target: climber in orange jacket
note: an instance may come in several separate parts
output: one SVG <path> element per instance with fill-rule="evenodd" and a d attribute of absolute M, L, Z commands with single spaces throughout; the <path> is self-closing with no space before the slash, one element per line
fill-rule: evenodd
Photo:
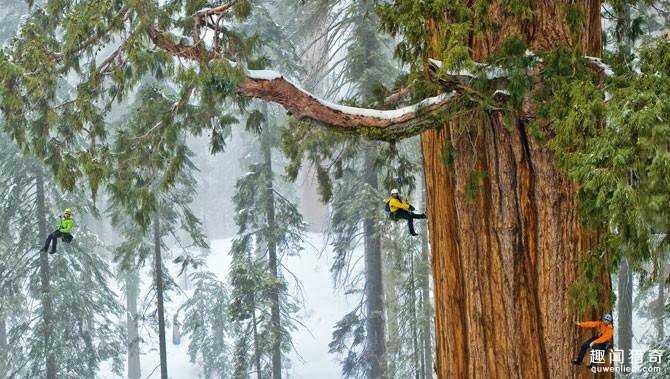
<path fill-rule="evenodd" d="M 581 365 L 584 357 L 588 349 L 606 351 L 613 336 L 614 331 L 612 314 L 605 314 L 600 321 L 590 321 L 578 322 L 575 324 L 582 328 L 591 329 L 598 329 L 598 335 L 589 339 L 582 344 L 577 358 L 571 362 L 576 365 Z M 593 365 L 592 361 L 589 367 Z"/>

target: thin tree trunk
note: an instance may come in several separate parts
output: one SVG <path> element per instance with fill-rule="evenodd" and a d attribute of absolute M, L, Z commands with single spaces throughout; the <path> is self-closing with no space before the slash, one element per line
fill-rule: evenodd
<path fill-rule="evenodd" d="M 592 373 L 584 367 L 571 367 L 570 358 L 587 335 L 574 326 L 574 322 L 582 318 L 598 317 L 609 309 L 610 273 L 600 273 L 597 282 L 603 289 L 598 300 L 599 307 L 588 314 L 579 314 L 572 305 L 567 289 L 577 276 L 579 258 L 597 243 L 597 235 L 584 229 L 579 219 L 576 197 L 577 187 L 557 169 L 552 154 L 530 134 L 523 120 L 507 120 L 499 113 L 474 111 L 466 117 L 448 122 L 441 128 L 422 133 L 422 148 L 424 156 L 436 310 L 436 370 L 439 378 L 592 378 Z M 470 41 L 474 60 L 481 60 L 497 50 L 510 35 L 522 37 L 530 51 L 544 51 L 568 44 L 586 54 L 599 56 L 601 52 L 600 1 L 577 0 L 571 4 L 582 9 L 584 20 L 575 35 L 566 21 L 567 1 L 530 2 L 533 12 L 530 19 L 523 23 L 494 3 L 489 13 L 500 26 L 497 30 L 473 36 Z M 487 173 L 473 197 L 467 189 L 473 170 Z M 439 46 L 444 32 L 434 22 L 426 21 L 433 37 L 432 46 Z M 450 144 L 457 152 L 453 163 L 445 164 L 442 152 Z"/>
<path fill-rule="evenodd" d="M 256 315 L 255 308 L 253 308 L 252 318 L 253 332 L 254 354 L 254 363 L 256 367 L 256 373 L 257 379 L 262 379 L 262 375 L 260 357 L 260 351 L 258 339 L 257 320 Z M 253 301 L 254 305 L 255 307 L 255 301 Z"/>
<path fill-rule="evenodd" d="M 97 353 L 93 342 L 92 331 L 94 327 L 94 321 L 90 312 L 85 314 L 80 314 L 81 321 L 79 325 L 84 343 L 88 352 L 88 360 L 87 365 L 89 377 L 95 377 L 96 370 L 98 369 L 96 359 Z M 84 270 L 82 277 L 83 283 L 91 283 L 91 268 L 85 262 L 83 266 Z M 89 217 L 84 221 L 87 223 L 93 219 Z"/>
<path fill-rule="evenodd" d="M 383 267 L 384 274 L 383 278 L 385 298 L 385 304 L 384 309 L 386 316 L 385 324 L 386 330 L 386 360 L 388 364 L 386 373 L 388 378 L 397 378 L 397 365 L 401 343 L 399 335 L 399 316 L 398 291 L 399 287 L 398 282 L 398 273 L 395 266 L 397 250 L 397 244 L 391 241 L 390 246 L 384 245 L 385 257 Z"/>
<path fill-rule="evenodd" d="M 366 280 L 365 290 L 367 315 L 366 326 L 366 343 L 368 366 L 368 378 L 375 379 L 387 377 L 386 368 L 385 334 L 384 319 L 383 287 L 380 237 L 376 227 L 376 220 L 370 215 L 363 220 L 364 231 L 365 274 Z M 371 144 L 365 147 L 364 156 L 364 181 L 374 191 L 378 190 L 378 178 L 374 167 L 375 145 Z"/>
<path fill-rule="evenodd" d="M 39 271 L 41 283 L 41 295 L 43 326 L 44 348 L 44 355 L 46 362 L 46 379 L 56 379 L 57 375 L 57 366 L 54 354 L 53 335 L 54 326 L 53 321 L 52 298 L 50 282 L 50 278 L 49 255 L 47 251 L 41 250 L 39 260 Z M 40 241 L 44 241 L 47 237 L 47 220 L 46 199 L 44 185 L 44 175 L 41 168 L 36 163 L 36 188 L 38 228 Z"/>
<path fill-rule="evenodd" d="M 172 340 L 174 345 L 180 345 L 181 341 L 181 336 L 180 325 L 177 314 L 176 313 L 173 317 L 173 324 L 172 322 L 173 330 L 173 336 Z"/>
<path fill-rule="evenodd" d="M 662 343 L 665 339 L 664 320 L 666 313 L 665 302 L 666 304 L 666 295 L 665 291 L 666 287 L 667 273 L 666 262 L 660 262 L 661 272 L 658 277 L 657 292 L 657 296 L 656 303 L 658 307 L 656 312 L 655 319 L 655 325 L 657 341 L 658 343 Z"/>
<path fill-rule="evenodd" d="M 632 276 L 627 259 L 623 258 L 620 263 L 618 275 L 617 298 L 617 324 L 616 328 L 617 338 L 617 348 L 625 351 L 624 358 L 623 367 L 629 367 L 631 362 L 630 353 L 632 346 L 633 333 L 632 326 L 632 316 L 633 306 L 632 302 L 633 290 L 633 283 Z"/>
<path fill-rule="evenodd" d="M 167 357 L 166 346 L 166 333 L 164 307 L 164 289 L 162 264 L 160 227 L 159 214 L 156 210 L 154 214 L 153 226 L 154 240 L 154 272 L 157 300 L 157 306 L 159 329 L 159 343 L 160 359 L 161 379 L 168 379 Z"/>
<path fill-rule="evenodd" d="M 416 276 L 414 260 L 415 260 L 414 252 L 409 253 L 410 272 L 409 282 L 410 302 L 410 318 L 412 321 L 410 326 L 412 334 L 412 355 L 414 378 L 419 379 L 421 372 L 419 361 L 420 351 L 418 333 L 418 329 L 420 326 L 417 316 L 417 310 L 416 281 Z"/>
<path fill-rule="evenodd" d="M 631 354 L 633 334 L 632 326 L 633 308 L 632 302 L 633 294 L 633 279 L 628 260 L 624 257 L 621 261 L 618 268 L 617 303 L 617 311 L 618 317 L 616 330 L 618 348 L 624 351 L 624 362 L 622 362 L 622 367 L 630 367 L 631 363 Z M 631 13 L 629 4 L 622 4 L 617 6 L 616 37 L 619 47 L 619 52 L 627 58 L 631 52 L 630 24 L 631 20 Z"/>
<path fill-rule="evenodd" d="M 0 377 L 6 376 L 7 365 L 8 361 L 8 342 L 7 337 L 6 318 L 3 314 L 0 318 Z"/>
<path fill-rule="evenodd" d="M 281 348 L 282 336 L 280 314 L 280 300 L 279 291 L 280 281 L 278 269 L 276 242 L 275 199 L 274 195 L 271 144 L 268 127 L 266 124 L 261 137 L 261 145 L 264 162 L 267 183 L 266 194 L 266 204 L 265 209 L 268 229 L 267 238 L 268 255 L 270 275 L 274 282 L 273 288 L 271 292 L 271 319 L 273 340 L 272 343 L 272 379 L 281 379 L 282 375 L 282 355 Z"/>
<path fill-rule="evenodd" d="M 127 274 L 126 283 L 127 328 L 128 340 L 128 379 L 141 379 L 140 348 L 140 340 L 138 328 L 138 311 L 137 302 L 139 294 L 139 274 L 136 268 L 132 268 Z"/>
<path fill-rule="evenodd" d="M 420 279 L 422 304 L 421 302 L 423 316 L 422 321 L 423 359 L 423 372 L 426 379 L 433 377 L 433 348 L 432 340 L 433 318 L 433 309 L 431 304 L 430 291 L 430 280 L 431 254 L 428 241 L 428 227 L 425 223 L 421 228 L 421 245 L 422 259 L 420 267 L 421 271 Z M 426 191 L 422 182 L 422 204 L 426 209 Z"/>

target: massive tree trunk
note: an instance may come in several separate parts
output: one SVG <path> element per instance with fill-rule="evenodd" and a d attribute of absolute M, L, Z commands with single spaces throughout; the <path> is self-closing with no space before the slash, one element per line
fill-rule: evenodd
<path fill-rule="evenodd" d="M 271 145 L 268 127 L 266 124 L 261 137 L 261 148 L 263 156 L 265 173 L 267 182 L 266 195 L 265 213 L 266 217 L 268 233 L 267 243 L 268 253 L 268 260 L 270 275 L 274 282 L 270 297 L 271 307 L 272 341 L 272 379 L 281 379 L 282 375 L 282 357 L 281 346 L 282 338 L 279 289 L 280 283 L 278 267 L 276 231 L 275 210 L 275 199 L 273 181 L 273 175 Z"/>
<path fill-rule="evenodd" d="M 627 259 L 623 258 L 619 266 L 617 289 L 617 322 L 616 326 L 617 344 L 617 348 L 625 351 L 624 358 L 623 367 L 630 367 L 631 360 L 630 353 L 632 347 L 633 331 L 632 327 L 633 307 L 632 301 L 633 297 L 633 279 Z"/>
<path fill-rule="evenodd" d="M 160 363 L 161 379 L 168 379 L 166 343 L 165 313 L 164 310 L 164 290 L 161 249 L 161 240 L 159 214 L 157 210 L 154 214 L 153 226 L 154 248 L 154 277 L 157 300 L 157 310 L 159 329 L 159 345 Z"/>
<path fill-rule="evenodd" d="M 141 379 L 140 351 L 140 340 L 138 328 L 138 321 L 139 315 L 138 313 L 137 302 L 139 294 L 139 273 L 136 268 L 132 268 L 126 275 L 126 294 L 127 316 L 128 360 L 127 364 L 128 368 L 128 379 Z"/>
<path fill-rule="evenodd" d="M 365 289 L 367 318 L 366 323 L 366 358 L 368 362 L 368 378 L 386 378 L 385 326 L 384 317 L 383 286 L 381 254 L 381 243 L 379 234 L 376 227 L 376 222 L 373 217 L 368 217 L 363 220 L 364 234 L 365 276 Z M 375 146 L 372 144 L 365 147 L 364 156 L 364 181 L 373 191 L 378 189 L 378 181 L 377 174 L 374 168 L 374 154 Z"/>
<path fill-rule="evenodd" d="M 49 256 L 48 251 L 40 251 L 39 262 L 39 272 L 41 283 L 41 295 L 43 326 L 42 334 L 44 339 L 44 355 L 46 362 L 46 372 L 45 374 L 47 379 L 56 379 L 57 375 L 57 369 L 56 360 L 54 355 L 53 336 L 54 327 L 53 322 L 52 298 L 50 282 L 50 275 Z M 46 198 L 44 184 L 44 175 L 41 168 L 36 165 L 36 199 L 39 236 L 41 242 L 47 238 L 47 218 Z"/>
<path fill-rule="evenodd" d="M 580 225 L 575 197 L 577 186 L 565 178 L 555 166 L 552 154 L 530 135 L 521 119 L 507 124 L 498 113 L 477 113 L 422 134 L 435 290 L 436 318 L 436 370 L 439 378 L 585 378 L 593 375 L 585 368 L 572 368 L 570 361 L 586 332 L 580 333 L 573 323 L 581 317 L 571 305 L 567 289 L 576 277 L 579 257 L 597 242 L 597 238 Z M 571 34 L 565 21 L 566 1 L 547 2 L 533 1 L 534 17 L 523 24 L 499 17 L 501 28 L 498 32 L 472 38 L 471 46 L 475 60 L 484 58 L 498 47 L 505 37 L 515 33 L 525 39 L 530 49 L 540 51 L 567 44 Z M 600 1 L 576 1 L 584 12 L 584 25 L 575 43 L 586 54 L 598 56 L 601 51 Z M 466 189 L 473 170 L 487 173 L 479 189 L 471 198 Z M 457 151 L 453 164 L 444 164 L 442 150 L 448 141 Z M 600 311 L 608 310 L 609 291 L 603 291 Z M 608 290 L 609 275 L 603 273 L 601 284 Z"/>

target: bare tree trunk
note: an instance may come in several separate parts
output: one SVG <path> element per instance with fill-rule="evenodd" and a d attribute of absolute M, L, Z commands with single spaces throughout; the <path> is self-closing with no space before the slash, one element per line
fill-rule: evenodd
<path fill-rule="evenodd" d="M 49 255 L 46 250 L 41 250 L 39 260 L 39 271 L 41 283 L 41 295 L 43 326 L 44 348 L 44 355 L 46 362 L 46 379 L 56 379 L 57 375 L 57 366 L 54 354 L 53 335 L 54 326 L 53 321 L 52 298 L 50 282 L 50 276 Z M 41 168 L 36 162 L 36 188 L 37 208 L 38 228 L 40 241 L 45 241 L 48 233 L 47 228 L 47 220 L 46 199 L 44 185 L 44 175 Z"/>
<path fill-rule="evenodd" d="M 602 273 L 598 282 L 603 288 L 598 308 L 587 315 L 581 315 L 572 307 L 567 289 L 577 276 L 579 257 L 597 243 L 597 236 L 584 229 L 579 219 L 576 198 L 577 187 L 556 168 L 552 154 L 528 132 L 526 124 L 521 120 L 507 121 L 497 112 L 479 112 L 445 124 L 443 128 L 425 132 L 422 137 L 433 261 L 436 314 L 436 370 L 439 378 L 584 378 L 593 376 L 588 369 L 571 367 L 570 358 L 586 335 L 572 324 L 582 317 L 595 317 L 609 310 L 610 273 Z M 600 1 L 579 0 L 570 3 L 582 10 L 584 21 L 576 35 L 567 25 L 565 12 L 567 1 L 544 2 L 532 0 L 533 17 L 523 24 L 495 7 L 489 12 L 501 26 L 498 30 L 471 37 L 473 59 L 483 60 L 512 34 L 521 37 L 531 51 L 552 50 L 561 45 L 570 45 L 590 55 L 599 56 L 601 52 Z M 486 172 L 478 192 L 471 197 L 466 190 L 473 171 Z M 442 158 L 443 147 L 450 143 L 458 151 L 452 164 L 445 164 Z M 434 46 L 438 46 L 442 34 L 437 25 L 429 22 Z"/>
<path fill-rule="evenodd" d="M 364 243 L 366 284 L 365 289 L 367 314 L 366 327 L 366 349 L 368 364 L 368 379 L 387 378 L 386 365 L 384 308 L 383 297 L 384 291 L 383 287 L 380 237 L 373 216 L 364 218 Z M 367 185 L 373 190 L 378 190 L 378 180 L 374 165 L 375 146 L 372 144 L 364 148 L 364 179 Z"/>
<path fill-rule="evenodd" d="M 394 263 L 396 262 L 397 247 L 392 241 L 390 246 L 385 244 L 384 249 L 383 280 L 384 286 L 385 302 L 383 311 L 385 312 L 386 342 L 385 340 L 386 354 L 386 360 L 388 364 L 386 373 L 388 378 L 396 378 L 398 369 L 396 364 L 399 356 L 401 343 L 399 333 L 400 322 L 399 317 L 398 291 L 399 287 L 398 273 Z"/>
<path fill-rule="evenodd" d="M 258 333 L 257 326 L 256 309 L 255 296 L 252 300 L 252 321 L 253 333 L 254 353 L 253 357 L 254 359 L 254 363 L 256 367 L 256 375 L 257 379 L 262 379 L 262 375 L 260 357 L 260 350 L 258 338 L 259 338 Z"/>
<path fill-rule="evenodd" d="M 267 185 L 266 192 L 266 204 L 265 208 L 268 232 L 267 241 L 269 265 L 270 274 L 274 282 L 273 288 L 271 294 L 271 312 L 272 334 L 273 338 L 272 345 L 272 379 L 281 379 L 282 375 L 282 355 L 281 348 L 282 336 L 280 314 L 280 302 L 279 291 L 280 281 L 278 267 L 276 240 L 275 202 L 273 182 L 273 175 L 271 145 L 268 127 L 266 124 L 261 137 L 261 146 L 266 174 Z"/>
<path fill-rule="evenodd" d="M 88 358 L 87 367 L 88 371 L 87 375 L 90 377 L 94 377 L 98 367 L 96 360 L 96 356 L 97 354 L 92 335 L 92 331 L 94 327 L 94 323 L 93 318 L 90 312 L 86 313 L 80 313 L 79 317 L 80 319 L 79 324 L 80 332 L 88 353 Z M 91 267 L 84 262 L 83 267 L 84 271 L 82 275 L 82 283 L 91 283 Z M 84 222 L 88 222 L 93 219 L 89 217 Z"/>
<path fill-rule="evenodd" d="M 159 214 L 157 210 L 154 214 L 153 226 L 154 240 L 154 272 L 157 301 L 157 306 L 159 329 L 159 345 L 160 357 L 161 379 L 168 379 L 166 343 L 165 317 L 164 310 L 164 289 L 162 263 L 161 250 L 161 242 Z"/>
<path fill-rule="evenodd" d="M 138 328 L 138 311 L 137 302 L 139 294 L 139 274 L 136 268 L 132 268 L 132 270 L 127 273 L 126 284 L 127 327 L 128 341 L 128 379 L 141 379 L 140 348 L 140 340 Z"/>
<path fill-rule="evenodd" d="M 632 302 L 633 292 L 633 280 L 627 259 L 623 258 L 620 262 L 618 276 L 617 299 L 617 314 L 618 316 L 616 329 L 617 337 L 617 347 L 625 352 L 624 357 L 623 367 L 629 367 L 631 363 L 630 354 L 632 347 L 633 332 L 632 325 L 632 316 L 633 306 Z"/>
<path fill-rule="evenodd" d="M 410 326 L 412 334 L 412 355 L 414 378 L 419 379 L 421 374 L 421 367 L 419 363 L 420 350 L 418 333 L 418 329 L 420 326 L 417 316 L 417 305 L 418 307 L 416 292 L 416 276 L 414 260 L 415 260 L 414 251 L 409 255 L 410 265 L 409 289 L 410 295 L 410 318 L 412 321 Z"/>
<path fill-rule="evenodd" d="M 6 318 L 3 314 L 0 318 L 0 377 L 6 376 L 8 353 L 8 344 L 7 335 Z"/>

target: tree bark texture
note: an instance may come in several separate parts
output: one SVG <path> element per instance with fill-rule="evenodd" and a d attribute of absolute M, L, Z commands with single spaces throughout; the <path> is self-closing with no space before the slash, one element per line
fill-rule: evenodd
<path fill-rule="evenodd" d="M 580 316 L 571 305 L 567 289 L 576 277 L 579 257 L 597 242 L 597 237 L 584 229 L 580 223 L 575 196 L 577 186 L 565 178 L 555 166 L 552 154 L 530 135 L 521 119 L 506 125 L 502 115 L 495 113 L 481 113 L 448 123 L 438 130 L 430 130 L 422 135 L 435 292 L 436 318 L 436 369 L 438 378 L 584 378 L 593 376 L 585 367 L 573 368 L 570 362 L 580 342 L 587 338 L 587 332 L 578 330 L 573 323 L 583 317 L 600 317 L 600 312 L 609 311 L 609 291 L 604 291 L 599 312 Z M 597 56 L 601 53 L 600 1 L 577 1 L 584 11 L 584 26 L 573 41 L 563 14 L 567 1 L 532 1 L 533 18 L 526 23 L 512 22 L 499 15 L 501 30 L 470 39 L 474 59 L 480 60 L 496 50 L 507 36 L 519 35 L 532 51 L 551 50 L 561 44 L 576 45 L 586 53 Z M 473 171 L 484 172 L 485 176 L 473 197 L 468 194 L 468 182 Z M 456 151 L 453 164 L 444 164 L 442 157 L 443 148 L 448 141 Z M 609 276 L 604 272 L 601 283 L 608 290 Z"/>

